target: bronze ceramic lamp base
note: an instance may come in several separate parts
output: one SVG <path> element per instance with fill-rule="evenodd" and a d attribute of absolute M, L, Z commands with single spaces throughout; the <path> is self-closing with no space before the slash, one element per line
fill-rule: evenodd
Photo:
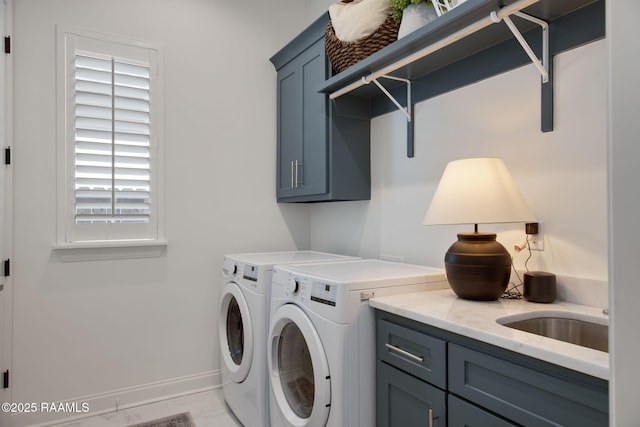
<path fill-rule="evenodd" d="M 458 240 L 448 250 L 445 255 L 445 268 L 449 285 L 456 295 L 465 299 L 487 301 L 496 300 L 503 294 L 507 287 L 509 282 L 511 266 L 511 257 L 505 247 L 496 241 L 496 233 L 458 233 Z"/>

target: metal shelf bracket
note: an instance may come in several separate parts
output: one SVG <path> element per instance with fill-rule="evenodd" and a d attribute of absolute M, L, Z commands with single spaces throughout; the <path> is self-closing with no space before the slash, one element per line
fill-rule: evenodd
<path fill-rule="evenodd" d="M 413 121 L 412 120 L 412 115 L 411 111 L 412 107 L 411 102 L 411 80 L 402 78 L 386 75 L 384 75 L 379 78 L 384 78 L 392 80 L 399 81 L 406 83 L 407 87 L 407 108 L 403 107 L 396 99 L 382 84 L 378 82 L 378 79 L 373 79 L 373 81 L 378 87 L 396 106 L 399 110 L 403 112 L 409 122 Z"/>
<path fill-rule="evenodd" d="M 503 20 L 531 60 L 541 74 L 543 83 L 547 83 L 549 80 L 549 25 L 547 22 L 522 12 L 516 12 L 512 14 L 536 24 L 542 27 L 542 46 L 543 48 L 541 61 L 533 51 L 533 50 L 524 38 L 509 16 L 505 16 L 500 19 L 494 10 L 490 15 L 493 22 L 498 23 Z"/>
<path fill-rule="evenodd" d="M 546 132 L 553 130 L 553 80 L 552 63 L 549 57 L 549 24 L 545 21 L 519 11 L 515 11 L 513 15 L 536 24 L 540 26 L 542 30 L 542 52 L 541 59 L 538 58 L 511 19 L 510 15 L 506 15 L 501 18 L 493 11 L 490 16 L 493 22 L 498 23 L 503 20 L 512 33 L 532 62 L 541 74 L 542 81 L 541 86 L 541 131 Z"/>
<path fill-rule="evenodd" d="M 414 157 L 414 142 L 413 111 L 411 97 L 411 80 L 403 78 L 387 75 L 381 75 L 368 81 L 364 75 L 361 80 L 366 84 L 373 82 L 394 104 L 406 117 L 407 121 L 407 157 L 411 158 Z M 400 103 L 378 80 L 379 78 L 383 78 L 391 80 L 398 81 L 405 83 L 407 92 L 406 97 L 406 102 L 407 106 L 403 107 Z"/>

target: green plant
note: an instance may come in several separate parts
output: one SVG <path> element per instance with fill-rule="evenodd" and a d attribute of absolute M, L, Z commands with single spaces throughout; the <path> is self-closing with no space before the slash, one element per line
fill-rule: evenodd
<path fill-rule="evenodd" d="M 402 17 L 403 11 L 408 5 L 413 4 L 424 2 L 428 4 L 432 4 L 432 0 L 390 0 L 391 14 L 396 21 L 400 21 Z"/>

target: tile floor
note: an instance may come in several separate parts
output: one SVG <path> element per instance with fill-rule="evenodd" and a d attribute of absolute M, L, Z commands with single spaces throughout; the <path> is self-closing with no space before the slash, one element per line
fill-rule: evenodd
<path fill-rule="evenodd" d="M 234 416 L 224 401 L 222 389 L 198 393 L 131 408 L 123 410 L 81 419 L 71 422 L 61 423 L 51 425 L 57 427 L 125 427 L 132 424 L 148 421 L 184 412 L 190 412 L 196 427 L 242 427 L 240 423 Z"/>

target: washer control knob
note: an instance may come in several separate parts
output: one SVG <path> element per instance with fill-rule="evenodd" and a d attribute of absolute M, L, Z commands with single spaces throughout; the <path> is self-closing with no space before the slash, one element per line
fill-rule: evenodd
<path fill-rule="evenodd" d="M 285 290 L 287 295 L 289 296 L 297 293 L 299 289 L 299 284 L 297 280 L 292 278 L 287 283 L 286 290 Z"/>
<path fill-rule="evenodd" d="M 234 264 L 231 271 L 231 275 L 236 275 L 238 270 L 238 268 L 237 264 Z"/>

